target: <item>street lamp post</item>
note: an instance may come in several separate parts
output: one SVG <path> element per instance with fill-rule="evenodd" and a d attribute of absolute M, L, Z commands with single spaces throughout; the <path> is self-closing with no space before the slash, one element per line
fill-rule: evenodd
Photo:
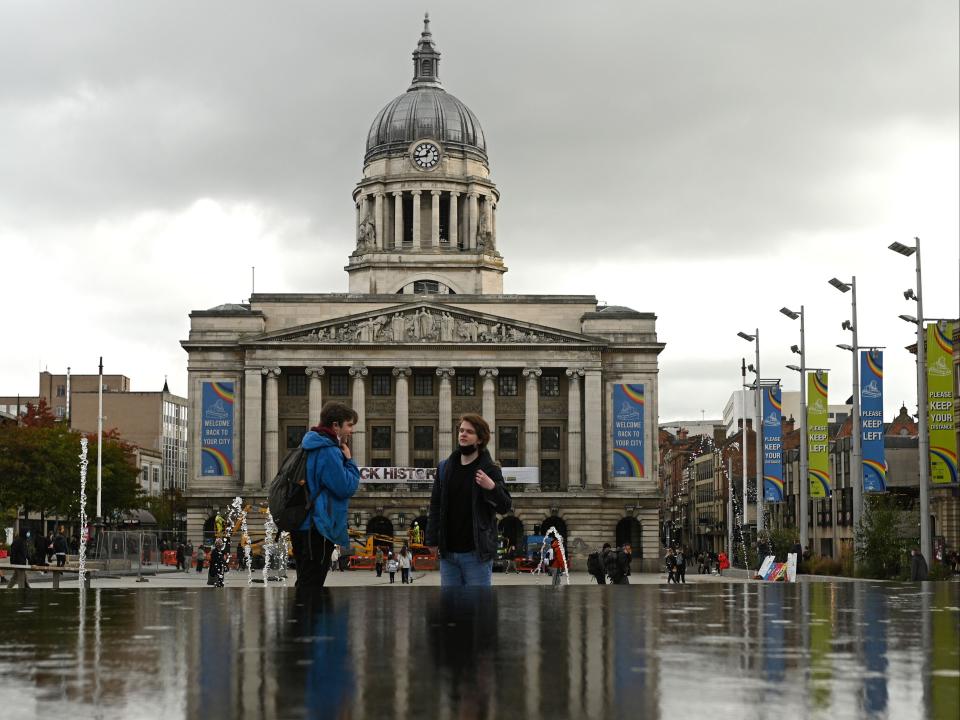
<path fill-rule="evenodd" d="M 743 545 L 746 546 L 746 539 L 745 535 L 747 526 L 748 490 L 747 474 L 748 470 L 747 433 L 746 408 L 746 364 L 745 359 L 742 359 L 741 373 L 742 375 L 741 408 L 742 439 L 741 444 L 742 466 L 742 504 L 741 513 L 742 517 L 741 528 L 741 536 Z M 744 568 L 748 569 L 747 557 L 744 557 Z"/>
<path fill-rule="evenodd" d="M 791 346 L 791 350 L 800 355 L 800 366 L 786 366 L 790 369 L 796 369 L 800 374 L 800 447 L 799 470 L 799 502 L 800 506 L 799 519 L 799 534 L 801 548 L 805 550 L 809 542 L 808 521 L 808 496 L 809 490 L 807 444 L 808 440 L 807 433 L 806 387 L 804 306 L 801 304 L 799 314 L 785 307 L 781 308 L 780 312 L 793 320 L 800 319 L 800 346 Z"/>
<path fill-rule="evenodd" d="M 926 377 L 926 352 L 922 298 L 922 285 L 920 239 L 915 237 L 916 246 L 912 247 L 894 241 L 888 248 L 906 257 L 916 254 L 916 292 L 906 291 L 904 297 L 917 301 L 917 318 L 906 315 L 899 315 L 903 319 L 916 324 L 917 338 L 917 394 L 919 434 L 918 442 L 919 480 L 921 551 L 929 568 L 932 561 L 931 534 L 929 511 L 929 454 L 928 395 Z"/>
<path fill-rule="evenodd" d="M 856 280 L 855 275 L 848 284 L 834 277 L 828 282 L 842 293 L 851 292 L 852 308 L 851 320 L 842 322 L 843 329 L 851 331 L 852 337 L 852 346 L 848 346 L 852 354 L 852 415 L 850 476 L 852 487 L 853 503 L 853 524 L 854 530 L 853 539 L 854 557 L 856 557 L 856 530 L 859 526 L 862 510 L 863 467 L 862 456 L 862 434 L 860 410 L 858 325 L 856 299 Z"/>
<path fill-rule="evenodd" d="M 759 330 L 755 328 L 755 333 L 751 335 L 743 332 L 738 332 L 739 337 L 755 344 L 755 364 L 747 368 L 756 374 L 756 381 L 754 385 L 755 415 L 754 427 L 756 444 L 755 455 L 756 471 L 757 513 L 757 538 L 764 528 L 764 502 L 762 445 L 763 441 L 762 407 L 759 340 Z"/>

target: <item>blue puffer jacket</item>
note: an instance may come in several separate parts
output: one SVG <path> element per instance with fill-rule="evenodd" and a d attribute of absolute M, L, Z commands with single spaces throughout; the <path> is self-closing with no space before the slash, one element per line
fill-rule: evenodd
<path fill-rule="evenodd" d="M 349 538 L 347 530 L 348 501 L 359 488 L 359 469 L 352 459 L 346 459 L 339 447 L 332 438 L 311 430 L 303 437 L 302 446 L 308 452 L 306 473 L 309 496 L 314 499 L 311 515 L 306 519 L 300 529 L 307 530 L 312 522 L 317 531 L 333 543 L 343 546 L 349 546 Z"/>

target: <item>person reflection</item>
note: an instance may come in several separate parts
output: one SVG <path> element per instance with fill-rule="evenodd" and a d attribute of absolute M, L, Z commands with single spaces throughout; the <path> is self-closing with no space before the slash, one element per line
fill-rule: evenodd
<path fill-rule="evenodd" d="M 304 709 L 306 717 L 349 718 L 355 682 L 351 663 L 348 644 L 349 623 L 349 606 L 344 598 L 335 598 L 329 589 L 320 587 L 298 587 L 296 591 L 295 622 L 289 625 L 291 638 L 305 652 L 296 660 L 297 670 L 305 667 Z"/>
<path fill-rule="evenodd" d="M 498 614 L 495 594 L 490 587 L 445 587 L 428 599 L 426 610 L 429 648 L 437 671 L 437 689 L 442 695 L 441 706 L 448 705 L 453 717 L 466 720 L 489 716 L 488 706 L 497 696 L 494 678 L 498 631 Z"/>

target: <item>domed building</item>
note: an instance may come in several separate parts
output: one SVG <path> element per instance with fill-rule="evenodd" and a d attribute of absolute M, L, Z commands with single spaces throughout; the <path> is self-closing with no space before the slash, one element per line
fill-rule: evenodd
<path fill-rule="evenodd" d="M 659 343 L 655 314 L 599 304 L 593 295 L 505 295 L 504 261 L 496 216 L 501 197 L 491 175 L 487 139 L 475 112 L 441 85 L 440 59 L 427 19 L 413 55 L 413 76 L 407 90 L 382 106 L 369 127 L 361 177 L 353 191 L 356 219 L 356 239 L 346 240 L 348 293 L 254 294 L 246 305 L 229 304 L 192 312 L 189 337 L 181 343 L 188 354 L 191 447 L 188 492 L 188 531 L 194 543 L 210 532 L 214 516 L 238 495 L 255 508 L 265 501 L 266 489 L 282 458 L 318 420 L 322 403 L 334 398 L 351 404 L 359 414 L 353 445 L 354 457 L 362 468 L 361 490 L 351 502 L 351 528 L 362 534 L 392 535 L 401 543 L 414 523 L 424 526 L 434 468 L 453 450 L 456 419 L 465 412 L 480 412 L 494 429 L 489 449 L 502 466 L 515 503 L 512 513 L 500 522 L 505 541 L 522 548 L 525 538 L 555 526 L 567 539 L 574 565 L 582 567 L 586 552 L 606 542 L 632 545 L 635 567 L 658 568 L 657 416 Z M 251 512 L 252 534 L 256 537 L 264 515 Z"/>

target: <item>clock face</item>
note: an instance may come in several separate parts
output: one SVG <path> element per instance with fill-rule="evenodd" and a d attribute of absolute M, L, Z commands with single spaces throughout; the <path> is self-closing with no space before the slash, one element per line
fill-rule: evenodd
<path fill-rule="evenodd" d="M 440 151 L 438 147 L 431 142 L 420 142 L 414 148 L 412 154 L 412 162 L 419 168 L 425 170 L 430 170 L 438 165 L 440 157 Z"/>

